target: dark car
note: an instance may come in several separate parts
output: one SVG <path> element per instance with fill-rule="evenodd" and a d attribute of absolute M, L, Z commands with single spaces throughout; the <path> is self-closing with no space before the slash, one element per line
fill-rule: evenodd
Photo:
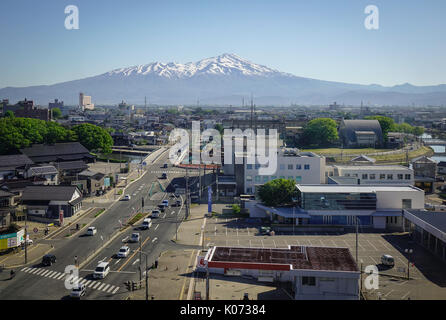
<path fill-rule="evenodd" d="M 43 256 L 42 261 L 42 265 L 45 266 L 50 266 L 54 263 L 56 263 L 56 256 L 51 254 L 46 254 L 48 255 Z"/>

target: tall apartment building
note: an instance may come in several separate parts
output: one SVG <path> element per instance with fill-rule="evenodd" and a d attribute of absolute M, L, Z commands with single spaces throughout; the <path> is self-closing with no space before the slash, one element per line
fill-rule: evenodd
<path fill-rule="evenodd" d="M 82 111 L 87 110 L 94 110 L 94 104 L 91 103 L 91 96 L 87 96 L 83 94 L 85 93 L 80 93 L 79 96 L 79 107 Z"/>

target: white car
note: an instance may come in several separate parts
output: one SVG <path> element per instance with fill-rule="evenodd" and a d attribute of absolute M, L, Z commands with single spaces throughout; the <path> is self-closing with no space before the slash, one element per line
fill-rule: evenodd
<path fill-rule="evenodd" d="M 94 235 L 98 232 L 97 231 L 96 227 L 88 227 L 87 231 L 87 235 L 93 236 Z"/>
<path fill-rule="evenodd" d="M 107 276 L 110 271 L 109 263 L 107 262 L 100 262 L 96 268 L 93 274 L 93 278 L 98 279 L 103 279 Z"/>
<path fill-rule="evenodd" d="M 160 213 L 159 210 L 152 210 L 152 212 L 151 217 L 154 218 L 158 218 Z"/>
<path fill-rule="evenodd" d="M 120 248 L 117 254 L 118 259 L 119 258 L 123 258 L 127 257 L 130 252 L 130 248 L 128 246 L 124 246 Z"/>
<path fill-rule="evenodd" d="M 132 198 L 131 197 L 130 195 L 125 195 L 123 199 L 123 200 L 128 201 Z"/>
<path fill-rule="evenodd" d="M 80 284 L 79 282 L 78 286 L 75 286 L 72 290 L 70 294 L 70 297 L 74 298 L 78 298 L 79 299 L 83 296 L 85 296 L 86 292 L 86 286 L 84 284 Z"/>
<path fill-rule="evenodd" d="M 33 240 L 31 239 L 27 239 L 26 241 L 26 245 L 29 246 L 33 244 Z M 24 246 L 25 245 L 25 241 L 22 241 L 21 245 Z"/>
<path fill-rule="evenodd" d="M 132 233 L 131 237 L 130 238 L 130 242 L 139 242 L 140 240 L 140 234 L 138 233 Z"/>
<path fill-rule="evenodd" d="M 142 225 L 142 229 L 149 229 L 152 225 L 152 223 L 151 218 L 145 218 L 143 221 Z"/>
<path fill-rule="evenodd" d="M 394 258 L 390 255 L 385 255 L 387 254 L 383 255 L 382 255 L 381 259 L 381 263 L 386 266 L 394 266 Z"/>

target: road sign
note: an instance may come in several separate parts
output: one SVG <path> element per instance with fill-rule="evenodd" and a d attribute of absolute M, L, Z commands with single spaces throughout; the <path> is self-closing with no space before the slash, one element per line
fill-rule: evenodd
<path fill-rule="evenodd" d="M 38 233 L 38 228 L 36 227 L 33 229 L 34 233 Z"/>

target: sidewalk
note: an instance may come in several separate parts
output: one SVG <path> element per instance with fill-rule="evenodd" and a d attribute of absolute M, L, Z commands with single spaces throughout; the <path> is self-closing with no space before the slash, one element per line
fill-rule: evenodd
<path fill-rule="evenodd" d="M 40 243 L 38 244 L 34 244 L 28 247 L 27 258 L 28 262 L 26 265 L 32 264 L 40 261 L 43 255 L 48 253 L 54 249 L 50 244 L 44 244 Z M 15 254 L 9 255 L 3 259 L 0 255 L 0 265 L 4 265 L 5 268 L 17 268 L 25 265 L 25 250 L 21 250 L 20 252 Z"/>

